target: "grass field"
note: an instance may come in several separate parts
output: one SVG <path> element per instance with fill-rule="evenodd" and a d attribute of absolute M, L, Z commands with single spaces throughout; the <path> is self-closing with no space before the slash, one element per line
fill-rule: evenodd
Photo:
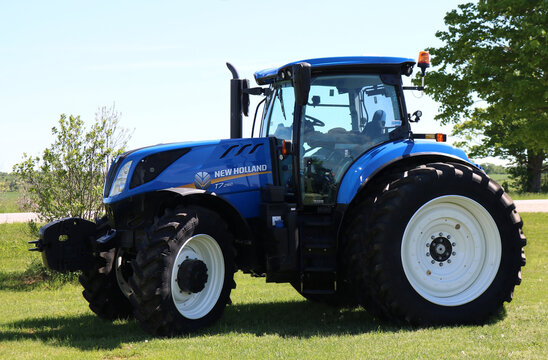
<path fill-rule="evenodd" d="M 538 193 L 523 193 L 517 192 L 511 185 L 509 189 L 505 189 L 509 194 L 513 200 L 523 200 L 544 199 L 548 199 L 548 193 L 544 192 Z M 500 184 L 506 181 L 511 184 L 512 182 L 509 174 L 490 174 L 489 176 L 494 180 Z"/>
<path fill-rule="evenodd" d="M 512 199 L 515 200 L 527 200 L 544 199 L 548 199 L 548 193 L 524 193 L 510 192 L 509 194 Z"/>
<path fill-rule="evenodd" d="M 10 213 L 21 212 L 21 209 L 19 207 L 18 202 L 20 195 L 18 192 L 0 192 L 0 213 Z"/>
<path fill-rule="evenodd" d="M 236 273 L 237 288 L 232 293 L 233 305 L 227 307 L 224 317 L 214 326 L 196 334 L 174 338 L 152 338 L 141 330 L 135 321 L 105 322 L 93 315 L 82 296 L 80 287 L 75 282 L 63 283 L 57 281 L 39 282 L 24 272 L 39 254 L 28 252 L 26 242 L 31 239 L 25 224 L 0 224 L 0 359 L 224 359 L 334 359 L 406 359 L 410 358 L 431 359 L 545 359 L 548 352 L 548 288 L 548 213 L 524 213 L 523 216 L 528 243 L 526 248 L 527 264 L 523 271 L 523 284 L 516 289 L 514 301 L 506 305 L 506 314 L 483 326 L 442 327 L 428 328 L 400 327 L 371 318 L 366 311 L 359 309 L 336 309 L 304 301 L 288 284 L 266 284 L 262 279 Z"/>

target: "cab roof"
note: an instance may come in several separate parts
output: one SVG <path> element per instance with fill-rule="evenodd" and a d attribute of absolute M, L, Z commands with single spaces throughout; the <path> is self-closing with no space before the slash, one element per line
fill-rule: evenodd
<path fill-rule="evenodd" d="M 401 74 L 410 75 L 415 62 L 414 60 L 409 58 L 395 57 L 367 56 L 352 56 L 350 57 L 328 57 L 303 60 L 292 62 L 277 68 L 273 68 L 257 71 L 254 75 L 256 82 L 260 85 L 270 84 L 276 81 L 281 72 L 295 64 L 303 62 L 310 64 L 313 72 L 318 71 L 343 70 L 357 70 L 372 69 L 376 68 L 383 69 L 389 68 L 390 72 L 397 72 Z"/>

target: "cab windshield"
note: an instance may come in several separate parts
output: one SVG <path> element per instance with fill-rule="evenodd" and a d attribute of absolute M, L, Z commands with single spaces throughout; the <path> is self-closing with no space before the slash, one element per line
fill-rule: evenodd
<path fill-rule="evenodd" d="M 312 79 L 308 102 L 303 111 L 300 130 L 300 166 L 301 182 L 304 204 L 331 204 L 335 202 L 337 187 L 347 169 L 355 159 L 372 147 L 389 140 L 389 133 L 403 124 L 402 115 L 395 86 L 383 83 L 379 75 L 367 74 L 318 76 Z M 292 140 L 292 134 L 294 103 L 294 93 L 290 83 L 282 83 L 274 87 L 274 91 L 270 97 L 262 130 L 263 136 L 274 136 L 281 139 Z"/>

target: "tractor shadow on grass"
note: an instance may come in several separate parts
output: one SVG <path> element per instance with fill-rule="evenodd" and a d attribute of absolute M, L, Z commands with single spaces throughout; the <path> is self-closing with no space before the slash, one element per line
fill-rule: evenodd
<path fill-rule="evenodd" d="M 348 335 L 372 332 L 393 332 L 400 331 L 404 328 L 374 319 L 364 309 L 337 309 L 325 305 L 302 301 L 280 302 L 230 305 L 226 308 L 224 316 L 213 326 L 191 334 L 182 335 L 181 338 L 229 334 L 233 335 L 250 334 L 257 336 L 274 335 L 285 337 L 306 338 L 314 336 Z M 53 317 L 40 317 L 16 321 L 4 324 L 5 331 L 0 332 L 0 342 L 25 339 L 41 341 L 47 344 L 65 347 L 72 347 L 84 350 L 100 349 L 111 350 L 120 347 L 123 343 L 148 341 L 152 337 L 140 329 L 138 322 L 134 320 L 109 322 L 103 320 L 92 314 L 84 314 L 79 316 Z"/>
<path fill-rule="evenodd" d="M 403 329 L 391 323 L 373 318 L 368 312 L 361 308 L 338 308 L 319 303 L 304 301 L 297 301 L 241 304 L 228 306 L 222 319 L 211 328 L 203 330 L 204 334 L 217 334 L 226 332 L 252 334 L 258 336 L 275 334 L 279 336 L 305 338 L 315 336 L 348 335 L 372 332 L 394 332 Z"/>
<path fill-rule="evenodd" d="M 91 350 L 98 349 L 111 350 L 119 347 L 121 343 L 130 342 L 140 342 L 151 337 L 142 331 L 136 321 L 125 321 L 119 320 L 111 323 L 101 319 L 91 313 L 79 316 L 51 317 L 43 317 L 26 319 L 4 324 L 5 330 L 0 332 L 0 342 L 9 341 L 32 340 L 42 342 L 49 345 L 63 347 L 72 347 L 84 350 Z"/>
<path fill-rule="evenodd" d="M 228 305 L 223 317 L 213 326 L 191 334 L 181 335 L 180 339 L 214 335 L 230 335 L 250 334 L 256 336 L 276 335 L 286 338 L 296 338 L 323 337 L 343 335 L 355 335 L 372 332 L 381 333 L 390 333 L 404 331 L 418 331 L 425 328 L 406 326 L 400 326 L 391 322 L 375 319 L 366 311 L 360 308 L 350 309 L 341 309 L 306 301 L 293 301 L 289 302 L 278 302 Z M 105 321 L 91 314 L 69 317 L 45 317 L 22 320 L 6 324 L 7 331 L 0 332 L 0 341 L 16 341 L 22 339 L 36 340 L 55 345 L 72 347 L 84 350 L 100 349 L 113 350 L 125 343 L 140 342 L 151 339 L 150 335 L 141 330 L 137 321 L 133 320 Z M 504 312 L 489 322 L 496 322 L 505 316 Z"/>

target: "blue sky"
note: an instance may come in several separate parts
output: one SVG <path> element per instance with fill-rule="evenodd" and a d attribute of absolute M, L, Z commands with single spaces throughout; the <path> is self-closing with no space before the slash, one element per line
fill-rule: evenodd
<path fill-rule="evenodd" d="M 13 165 L 21 160 L 23 153 L 38 155 L 54 141 L 50 129 L 57 124 L 60 114 L 79 115 L 86 123 L 92 123 L 98 107 L 115 105 L 122 114 L 121 126 L 135 130 L 128 148 L 168 142 L 225 138 L 229 136 L 229 72 L 224 65 L 227 60 L 233 63 L 242 77 L 252 79 L 255 71 L 306 58 L 330 56 L 375 55 L 398 56 L 416 58 L 419 51 L 427 47 L 440 45 L 434 33 L 444 28 L 443 15 L 464 1 L 321 1 L 237 1 L 233 0 L 185 1 L 16 1 L 0 0 L 0 171 L 10 172 Z M 408 110 L 422 109 L 424 116 L 416 131 L 450 131 L 432 120 L 438 106 L 425 96 L 408 93 Z M 244 135 L 249 136 L 252 117 L 244 120 Z"/>

